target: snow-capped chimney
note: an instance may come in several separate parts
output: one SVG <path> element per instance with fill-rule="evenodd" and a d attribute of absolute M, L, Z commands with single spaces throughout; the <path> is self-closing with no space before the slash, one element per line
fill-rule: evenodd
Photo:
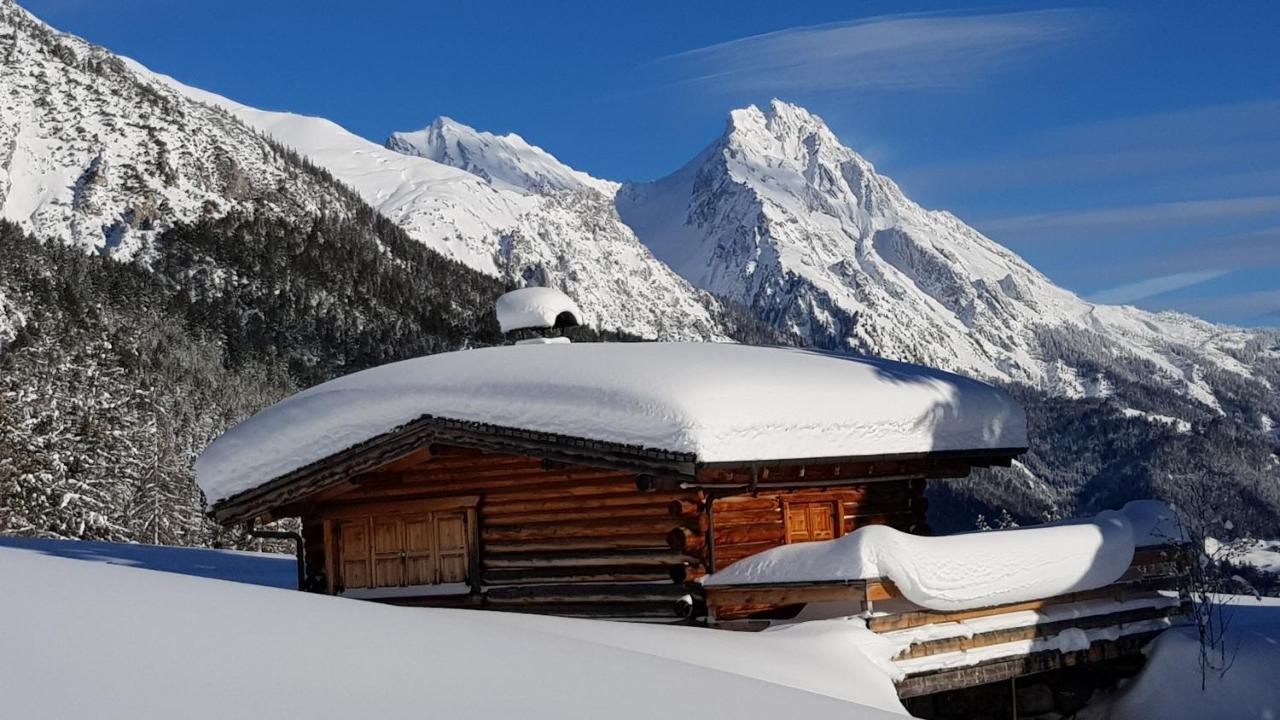
<path fill-rule="evenodd" d="M 513 337 L 517 344 L 529 344 L 569 342 L 569 338 L 561 334 L 565 328 L 579 325 L 582 314 L 575 302 L 565 294 L 553 288 L 529 287 L 508 292 L 499 297 L 495 303 L 498 320 L 502 332 Z"/>

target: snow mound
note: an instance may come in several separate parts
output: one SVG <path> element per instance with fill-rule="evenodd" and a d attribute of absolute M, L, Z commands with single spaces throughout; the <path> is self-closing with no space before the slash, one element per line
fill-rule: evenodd
<path fill-rule="evenodd" d="M 703 579 L 704 586 L 845 581 L 876 578 L 889 578 L 908 600 L 922 607 L 945 612 L 1020 602 L 1099 588 L 1117 581 L 1130 568 L 1136 544 L 1146 544 L 1152 528 L 1173 513 L 1162 502 L 1142 501 L 1089 518 L 1058 524 L 938 537 L 915 536 L 884 526 L 867 526 L 836 540 L 781 546 L 737 562 Z"/>
<path fill-rule="evenodd" d="M 1026 447 L 1025 416 L 1020 406 L 1002 391 L 977 381 L 928 368 L 874 358 L 839 356 L 802 350 L 708 343 L 583 343 L 506 346 L 439 354 L 373 368 L 319 385 L 265 409 L 215 440 L 197 460 L 197 481 L 212 504 L 373 438 L 425 415 L 690 454 L 701 462 L 732 462 Z"/>
<path fill-rule="evenodd" d="M 333 719 L 435 717 L 478 718 L 639 718 L 692 716 L 750 718 L 811 717 L 886 718 L 905 715 L 890 681 L 839 631 L 816 638 L 809 629 L 756 635 L 488 612 L 399 607 L 56 557 L 39 552 L 0 547 L 0 572 L 12 582 L 0 583 L 0 658 L 5 718 L 187 718 L 192 720 L 250 717 Z M 246 638 L 267 639 L 247 648 Z"/>
<path fill-rule="evenodd" d="M 528 287 L 506 293 L 498 298 L 495 305 L 500 328 L 505 333 L 520 329 L 532 328 L 536 329 L 549 328 L 559 325 L 579 325 L 583 316 L 575 302 L 562 292 L 553 288 L 541 287 Z M 567 312 L 571 317 L 571 322 L 562 322 L 561 316 Z"/>

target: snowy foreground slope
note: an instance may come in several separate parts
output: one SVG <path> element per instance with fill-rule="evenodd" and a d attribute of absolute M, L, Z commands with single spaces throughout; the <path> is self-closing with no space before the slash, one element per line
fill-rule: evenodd
<path fill-rule="evenodd" d="M 646 718 L 669 716 L 772 718 L 806 715 L 853 718 L 885 718 L 903 713 L 890 685 L 840 636 L 811 637 L 802 632 L 756 635 L 457 610 L 403 608 L 54 557 L 35 551 L 0 547 L 0 570 L 9 580 L 0 586 L 0 682 L 3 686 L 3 715 L 18 718 L 224 718 L 228 717 L 393 718 L 405 717 Z"/>
<path fill-rule="evenodd" d="M 0 683 L 4 715 L 32 720 L 74 717 L 131 718 L 316 717 L 578 717 L 641 718 L 676 716 L 771 718 L 817 713 L 846 718 L 886 718 L 904 715 L 888 677 L 861 652 L 869 635 L 860 622 L 839 620 L 805 622 L 759 634 L 457 610 L 402 608 L 233 582 L 272 582 L 288 579 L 292 557 L 150 546 L 0 538 L 0 570 L 10 581 L 0 585 Z M 1148 668 L 1108 697 L 1096 697 L 1080 716 L 1092 720 L 1268 719 L 1280 716 L 1280 689 L 1273 672 L 1280 659 L 1280 601 L 1232 597 L 1231 646 L 1240 648 L 1228 673 L 1210 675 L 1202 692 L 1195 635 L 1191 628 L 1174 628 L 1151 644 Z"/>

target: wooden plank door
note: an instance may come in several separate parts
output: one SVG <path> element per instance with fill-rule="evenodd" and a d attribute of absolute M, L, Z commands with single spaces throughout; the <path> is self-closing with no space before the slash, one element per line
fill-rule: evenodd
<path fill-rule="evenodd" d="M 466 520 L 465 511 L 459 511 L 434 514 L 436 530 L 437 550 L 439 565 L 439 583 L 463 582 L 467 580 L 467 571 L 469 562 Z"/>
<path fill-rule="evenodd" d="M 404 531 L 404 523 L 400 518 L 392 516 L 375 516 L 372 521 L 373 541 L 374 587 L 396 587 L 404 584 L 404 558 L 405 554 Z"/>
<path fill-rule="evenodd" d="M 371 574 L 369 544 L 369 523 L 367 518 L 341 522 L 338 527 L 338 540 L 340 547 L 340 561 L 342 585 L 347 588 L 363 588 L 370 587 Z"/>
<path fill-rule="evenodd" d="M 430 513 L 423 514 L 406 516 L 403 521 L 405 537 L 405 585 L 427 585 L 439 582 L 434 527 Z"/>

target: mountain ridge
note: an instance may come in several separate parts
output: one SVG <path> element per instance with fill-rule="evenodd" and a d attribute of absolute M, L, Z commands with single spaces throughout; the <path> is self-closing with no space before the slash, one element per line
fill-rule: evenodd
<path fill-rule="evenodd" d="M 1028 407 L 1034 446 L 1017 467 L 939 486 L 936 513 L 950 520 L 1003 507 L 1024 519 L 1091 511 L 1148 494 L 1174 499 L 1230 490 L 1222 505 L 1253 528 L 1280 519 L 1275 428 L 1280 418 L 1280 334 L 1215 325 L 1187 316 L 1090 303 L 1055 284 L 1024 260 L 946 211 L 924 210 L 808 111 L 782 101 L 731 111 L 723 134 L 682 168 L 655 182 L 619 184 L 582 174 L 513 134 L 494 136 L 446 119 L 382 147 L 322 118 L 258 110 L 177 82 L 45 25 L 7 0 L 0 0 L 0 87 L 21 111 L 0 115 L 0 209 L 32 234 L 107 259 L 84 268 L 59 255 L 6 285 L 0 271 L 0 361 L 32 356 L 33 332 L 75 324 L 76 308 L 112 300 L 91 288 L 55 320 L 42 319 L 37 306 L 77 292 L 23 289 L 49 268 L 72 267 L 88 281 L 122 263 L 152 269 L 163 288 L 138 295 L 156 306 L 117 309 L 122 327 L 149 313 L 192 328 L 213 388 L 240 381 L 220 374 L 251 361 L 302 385 L 388 359 L 498 340 L 481 299 L 505 286 L 551 285 L 574 295 L 593 326 L 644 337 L 796 344 L 930 364 L 1004 384 Z M 55 364 L 32 359 L 26 368 L 35 383 L 55 383 L 40 368 Z M 64 363 L 89 347 L 62 347 Z M 121 343 L 94 338 L 93 351 Z M 34 458 L 48 438 L 32 437 Z M 305 343 L 289 335 L 304 327 Z"/>
<path fill-rule="evenodd" d="M 1019 256 L 968 226 L 949 212 L 924 210 L 857 153 L 842 144 L 820 118 L 799 107 L 775 99 L 767 111 L 753 106 L 731 112 L 724 134 L 686 166 L 657 181 L 624 185 L 617 196 L 620 213 L 657 255 L 697 286 L 750 307 L 782 328 L 796 331 L 820 347 L 908 357 L 1006 382 L 1022 382 L 1055 394 L 1083 396 L 1082 379 L 1070 377 L 1074 369 L 1054 366 L 1035 337 L 1036 327 L 1062 327 L 1098 333 L 1136 357 L 1155 364 L 1168 380 L 1211 409 L 1220 410 L 1211 389 L 1195 378 L 1197 362 L 1246 376 L 1249 370 L 1223 344 L 1246 342 L 1252 331 L 1214 325 L 1187 315 L 1149 313 L 1135 308 L 1091 303 L 1058 286 Z"/>

